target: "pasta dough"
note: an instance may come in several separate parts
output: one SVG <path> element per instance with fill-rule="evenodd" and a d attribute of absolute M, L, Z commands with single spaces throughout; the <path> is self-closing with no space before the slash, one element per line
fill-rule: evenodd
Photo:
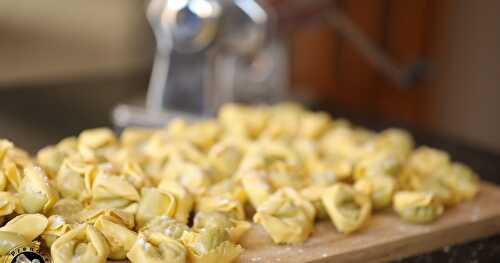
<path fill-rule="evenodd" d="M 52 244 L 51 253 L 54 263 L 64 263 L 68 262 L 81 263 L 105 263 L 108 256 L 109 256 L 110 250 L 109 246 L 103 234 L 91 225 L 87 224 L 81 224 L 74 229 L 61 236 Z"/>
<path fill-rule="evenodd" d="M 324 205 L 334 224 L 339 231 L 345 233 L 350 233 L 355 231 L 362 227 L 367 221 L 370 215 L 372 207 L 369 197 L 362 193 L 358 192 L 348 185 L 342 183 L 338 183 L 333 186 L 326 189 L 322 196 L 323 205 Z"/>
<path fill-rule="evenodd" d="M 311 203 L 302 197 L 293 188 L 282 188 L 275 193 L 266 201 L 257 208 L 257 212 L 253 218 L 255 222 L 262 225 L 270 235 L 274 242 L 279 243 L 284 243 L 289 244 L 300 243 L 306 240 L 311 233 L 314 227 L 315 208 Z"/>
<path fill-rule="evenodd" d="M 396 193 L 394 200 L 394 208 L 403 219 L 413 223 L 429 223 L 437 219 L 444 211 L 444 207 L 435 197 L 432 193 L 420 192 L 412 192 L 404 191 Z"/>

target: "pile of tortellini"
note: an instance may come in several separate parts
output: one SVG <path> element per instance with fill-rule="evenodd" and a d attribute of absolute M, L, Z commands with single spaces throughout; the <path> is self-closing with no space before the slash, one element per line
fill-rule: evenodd
<path fill-rule="evenodd" d="M 296 104 L 284 103 L 273 106 L 249 106 L 230 104 L 224 106 L 216 118 L 197 122 L 175 120 L 163 129 L 128 128 L 118 136 L 106 128 L 91 129 L 42 149 L 33 158 L 7 140 L 0 141 L 0 255 L 17 244 L 39 240 L 49 248 L 55 263 L 78 262 L 102 262 L 127 259 L 134 263 L 165 262 L 219 263 L 232 262 L 244 251 L 239 241 L 252 226 L 251 221 L 263 227 L 276 244 L 294 244 L 304 242 L 311 234 L 317 220 L 331 220 L 339 232 L 350 233 L 368 224 L 371 213 L 392 207 L 404 220 L 415 223 L 429 223 L 441 216 L 446 208 L 475 197 L 479 189 L 479 180 L 473 171 L 463 164 L 451 162 L 448 153 L 427 147 L 414 148 L 413 138 L 404 130 L 390 129 L 377 133 L 355 126 L 344 120 L 334 120 L 326 113 L 308 111 Z"/>

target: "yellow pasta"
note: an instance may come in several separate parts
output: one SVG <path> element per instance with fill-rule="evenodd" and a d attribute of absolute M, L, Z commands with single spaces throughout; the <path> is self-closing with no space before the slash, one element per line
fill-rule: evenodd
<path fill-rule="evenodd" d="M 176 203 L 176 207 L 174 217 L 177 220 L 183 223 L 187 223 L 190 213 L 194 206 L 194 199 L 191 193 L 189 193 L 187 189 L 179 183 L 174 181 L 164 180 L 158 185 L 158 189 L 171 193 L 175 198 Z"/>
<path fill-rule="evenodd" d="M 140 233 L 136 241 L 129 252 L 127 254 L 127 258 L 133 263 L 161 263 L 166 262 L 179 263 L 183 263 L 187 262 L 187 255 L 186 248 L 178 241 L 165 235 L 162 235 L 155 233 L 148 234 Z"/>
<path fill-rule="evenodd" d="M 394 208 L 403 219 L 410 222 L 415 223 L 429 223 L 437 219 L 444 211 L 444 207 L 435 197 L 432 193 L 424 192 L 415 192 L 403 191 L 395 194 L 394 199 Z"/>
<path fill-rule="evenodd" d="M 252 227 L 252 221 L 245 217 L 253 214 L 253 222 L 262 226 L 275 244 L 298 244 L 307 240 L 313 231 L 316 220 L 330 220 L 339 232 L 348 234 L 359 230 L 367 224 L 372 212 L 391 207 L 405 221 L 418 224 L 429 223 L 438 219 L 446 208 L 472 199 L 479 193 L 479 176 L 467 165 L 452 161 L 447 152 L 424 146 L 414 149 L 416 143 L 407 131 L 395 128 L 386 129 L 379 133 L 358 127 L 343 119 L 333 119 L 325 112 L 312 112 L 295 103 L 281 103 L 274 106 L 227 104 L 222 107 L 216 118 L 194 121 L 178 119 L 159 129 L 127 128 L 118 136 L 109 128 L 99 128 L 82 131 L 78 136 L 65 138 L 56 144 L 40 149 L 34 157 L 4 138 L 0 140 L 0 255 L 20 244 L 30 244 L 31 240 L 43 241 L 42 247 L 49 247 L 55 263 L 78 262 L 103 263 L 109 260 L 128 260 L 134 263 L 229 263 L 237 260 L 244 248 L 238 244 Z"/>
<path fill-rule="evenodd" d="M 274 242 L 289 244 L 300 243 L 306 240 L 311 233 L 314 227 L 315 208 L 311 203 L 302 197 L 296 191 L 291 188 L 282 188 L 275 193 L 266 201 L 257 207 L 257 212 L 254 216 L 254 222 L 262 225 L 266 230 Z"/>
<path fill-rule="evenodd" d="M 68 262 L 81 263 L 105 263 L 108 256 L 109 256 L 110 250 L 109 246 L 103 234 L 91 225 L 86 224 L 82 224 L 58 238 L 51 246 L 51 253 L 54 263 L 64 263 Z"/>
<path fill-rule="evenodd" d="M 128 226 L 110 220 L 104 216 L 99 216 L 94 224 L 94 227 L 101 232 L 107 241 L 109 245 L 110 252 L 108 257 L 114 260 L 118 260 L 125 259 L 127 254 L 131 249 L 135 242 L 137 238 L 137 234 L 133 231 L 128 228 Z"/>
<path fill-rule="evenodd" d="M 226 214 L 218 212 L 198 212 L 194 219 L 193 230 L 200 231 L 201 229 L 216 228 L 223 228 L 228 232 L 230 241 L 237 243 L 241 238 L 251 227 L 251 223 L 244 220 L 240 220 L 233 218 Z"/>
<path fill-rule="evenodd" d="M 12 249 L 21 245 L 27 245 L 31 242 L 28 240 L 23 236 L 20 234 L 15 232 L 1 231 L 0 232 L 0 240 L 3 242 L 0 242 L 0 255 L 5 255 Z M 0 257 L 1 260 L 1 256 Z"/>
<path fill-rule="evenodd" d="M 393 195 L 396 190 L 396 180 L 394 177 L 385 175 L 380 175 L 376 176 L 370 176 L 364 177 L 355 182 L 354 188 L 355 190 L 364 194 L 370 197 L 372 204 L 374 209 L 383 209 L 390 206 L 392 201 Z"/>
<path fill-rule="evenodd" d="M 78 151 L 85 161 L 94 162 L 105 161 L 111 159 L 111 155 L 116 152 L 117 144 L 117 139 L 114 134 L 110 129 L 106 128 L 95 128 L 97 129 L 86 130 L 81 133 L 78 137 Z"/>
<path fill-rule="evenodd" d="M 66 221 L 64 217 L 57 215 L 53 215 L 48 218 L 48 223 L 45 229 L 41 235 L 41 236 L 45 242 L 45 243 L 49 249 L 56 239 L 63 235 L 71 230 L 72 226 L 67 222 Z"/>
<path fill-rule="evenodd" d="M 181 238 L 182 241 L 187 248 L 189 257 L 192 263 L 228 263 L 232 262 L 239 257 L 243 250 L 241 246 L 235 244 L 230 241 L 230 237 L 227 231 L 222 228 L 204 228 L 197 232 L 185 232 Z"/>
<path fill-rule="evenodd" d="M 346 184 L 338 183 L 324 191 L 322 197 L 323 204 L 325 207 L 331 219 L 339 231 L 345 233 L 351 233 L 361 228 L 367 221 L 369 219 L 372 207 L 370 198 L 364 194 L 356 191 L 350 186 Z"/>
<path fill-rule="evenodd" d="M 140 229 L 140 232 L 147 234 L 156 233 L 162 234 L 174 239 L 179 240 L 184 232 L 185 231 L 190 231 L 190 228 L 184 223 L 178 221 L 166 215 L 157 216 L 149 221 L 145 226 Z"/>
<path fill-rule="evenodd" d="M 31 167 L 25 168 L 24 173 L 24 177 L 21 182 L 19 189 L 19 198 L 22 206 L 27 213 L 37 213 L 41 212 L 46 213 L 54 206 L 58 199 L 58 194 L 55 188 L 51 184 L 45 172 L 40 167 L 35 166 Z"/>
<path fill-rule="evenodd" d="M 0 232 L 2 231 L 13 232 L 17 233 L 23 236 L 29 241 L 33 240 L 43 233 L 46 228 L 48 224 L 48 219 L 44 215 L 38 214 L 23 214 L 17 216 L 5 224 L 4 226 L 0 228 Z"/>
<path fill-rule="evenodd" d="M 142 227 L 149 221 L 158 216 L 166 215 L 167 216 L 172 217 L 176 214 L 177 203 L 175 198 L 172 193 L 155 188 L 143 188 L 141 192 L 142 197 L 139 203 L 138 210 L 136 214 L 136 220 L 138 227 Z"/>

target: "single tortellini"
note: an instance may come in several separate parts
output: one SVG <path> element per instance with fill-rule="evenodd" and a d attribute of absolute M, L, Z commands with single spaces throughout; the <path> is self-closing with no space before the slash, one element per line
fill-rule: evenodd
<path fill-rule="evenodd" d="M 54 187 L 52 187 L 46 174 L 40 167 L 33 166 L 24 169 L 24 177 L 21 182 L 19 190 L 19 197 L 22 206 L 27 213 L 36 213 L 40 212 L 47 213 L 54 205 L 58 199 L 58 193 Z"/>
<path fill-rule="evenodd" d="M 88 224 L 81 224 L 58 238 L 51 246 L 51 253 L 54 263 L 65 263 L 69 262 L 76 263 L 105 263 L 108 256 L 109 256 L 110 250 L 108 243 L 102 233 L 93 226 Z"/>
<path fill-rule="evenodd" d="M 410 183 L 411 189 L 416 191 L 433 193 L 435 199 L 438 199 L 442 203 L 449 206 L 457 204 L 460 200 L 451 187 L 447 182 L 445 178 L 451 176 L 450 167 L 448 166 L 442 166 L 433 171 L 431 175 L 418 176 L 414 176 L 410 178 Z"/>
<path fill-rule="evenodd" d="M 460 163 L 453 163 L 447 176 L 444 176 L 444 181 L 453 191 L 455 196 L 459 201 L 470 200 L 479 193 L 479 178 L 475 172 L 472 169 L 465 165 Z"/>
<path fill-rule="evenodd" d="M 436 149 L 424 146 L 417 149 L 413 152 L 409 158 L 405 168 L 418 175 L 426 175 L 431 174 L 434 170 L 443 166 L 448 166 L 450 162 L 450 158 L 447 152 Z"/>
<path fill-rule="evenodd" d="M 287 187 L 300 188 L 304 186 L 304 170 L 299 158 L 298 154 L 281 142 L 274 142 L 263 140 L 253 145 L 243 160 L 237 172 L 237 177 L 241 178 L 249 174 L 259 173 L 275 189 L 283 187 Z"/>
<path fill-rule="evenodd" d="M 242 176 L 241 181 L 244 189 L 247 196 L 254 208 L 258 207 L 270 197 L 273 191 L 272 187 L 265 178 L 265 174 L 261 172 L 254 171 L 246 173 L 246 175 Z"/>
<path fill-rule="evenodd" d="M 400 161 L 404 161 L 411 153 L 413 149 L 415 144 L 413 138 L 410 133 L 404 130 L 395 128 L 391 128 L 383 131 L 377 135 L 375 142 L 375 147 L 377 151 L 389 152 L 396 155 L 396 156 Z"/>
<path fill-rule="evenodd" d="M 192 263 L 230 263 L 237 259 L 244 249 L 239 245 L 237 245 L 230 241 L 230 237 L 227 231 L 223 228 L 204 228 L 197 232 L 184 232 L 184 233 L 181 239 L 188 251 L 189 258 Z"/>
<path fill-rule="evenodd" d="M 48 224 L 41 236 L 45 242 L 46 246 L 50 248 L 55 240 L 66 233 L 70 231 L 72 227 L 70 223 L 66 222 L 65 218 L 61 216 L 57 215 L 53 215 L 48 218 Z"/>
<path fill-rule="evenodd" d="M 3 255 L 5 255 L 14 248 L 23 245 L 29 245 L 31 240 L 27 240 L 25 237 L 18 233 L 14 232 L 0 231 L 0 259 L 1 261 Z"/>
<path fill-rule="evenodd" d="M 227 196 L 222 195 L 220 196 L 203 196 L 197 199 L 196 204 L 196 210 L 203 212 L 218 212 L 226 214 L 230 217 L 236 219 L 241 220 L 245 220 L 245 213 L 243 205 L 240 201 L 231 198 Z"/>
<path fill-rule="evenodd" d="M 282 188 L 276 192 L 266 201 L 257 208 L 257 212 L 254 216 L 253 221 L 262 225 L 271 237 L 275 243 L 282 243 L 289 244 L 300 243 L 306 240 L 314 229 L 315 208 L 311 203 L 302 197 L 293 188 Z"/>
<path fill-rule="evenodd" d="M 176 203 L 176 208 L 174 218 L 179 221 L 183 223 L 187 223 L 191 212 L 194 206 L 194 198 L 190 192 L 183 186 L 178 182 L 174 181 L 164 180 L 158 185 L 158 189 L 169 192 L 175 197 Z"/>
<path fill-rule="evenodd" d="M 179 182 L 183 186 L 191 193 L 195 195 L 200 195 L 205 193 L 212 183 L 210 176 L 210 171 L 201 166 L 191 162 L 175 159 L 177 160 L 171 160 L 168 164 L 162 175 L 163 179 L 161 180 L 175 181 Z"/>
<path fill-rule="evenodd" d="M 0 172 L 0 178 L 2 186 L 2 190 L 13 192 L 17 192 L 19 189 L 23 176 L 22 169 L 13 161 L 7 158 L 6 157 L 3 161 L 3 165 L 0 165 L 0 168 L 4 168 Z"/>
<path fill-rule="evenodd" d="M 82 131 L 78 137 L 78 151 L 85 161 L 92 162 L 96 162 L 107 161 L 111 159 L 112 155 L 116 152 L 118 144 L 117 143 L 117 139 L 114 133 L 110 129 L 106 128 L 98 128 Z"/>
<path fill-rule="evenodd" d="M 237 243 L 241 238 L 251 227 L 251 223 L 247 221 L 243 220 L 239 220 L 231 217 L 226 214 L 218 212 L 198 212 L 194 219 L 193 230 L 197 231 L 201 231 L 201 229 L 216 228 L 224 228 L 229 234 L 231 241 Z"/>
<path fill-rule="evenodd" d="M 232 176 L 237 170 L 242 159 L 243 159 L 248 143 L 246 140 L 242 139 L 233 138 L 223 140 L 212 146 L 208 152 L 208 158 L 211 163 L 217 171 L 219 173 L 225 178 Z"/>
<path fill-rule="evenodd" d="M 187 262 L 187 254 L 186 249 L 182 243 L 170 237 L 156 233 L 147 234 L 143 233 L 140 233 L 135 243 L 127 254 L 127 257 L 131 263 L 161 263 L 165 262 L 174 263 L 183 263 Z"/>
<path fill-rule="evenodd" d="M 148 188 L 146 187 L 141 189 L 141 198 L 136 216 L 136 222 L 139 228 L 145 225 L 149 221 L 158 216 L 167 215 L 165 216 L 174 217 L 177 207 L 177 202 L 175 197 L 172 193 L 156 188 Z"/>
<path fill-rule="evenodd" d="M 372 207 L 370 198 L 364 194 L 356 191 L 350 185 L 339 183 L 326 189 L 322 196 L 323 205 L 324 205 L 333 223 L 340 232 L 348 234 L 359 229 L 367 222 L 371 212 Z"/>
<path fill-rule="evenodd" d="M 19 198 L 13 193 L 9 192 L 0 192 L 0 218 L 2 218 L 5 216 L 10 215 L 14 213 L 19 214 L 23 214 L 24 210 L 21 205 Z M 1 226 L 1 221 L 0 224 Z"/>
<path fill-rule="evenodd" d="M 48 224 L 48 219 L 44 215 L 38 214 L 23 214 L 17 216 L 9 221 L 4 226 L 0 228 L 0 231 L 14 232 L 24 236 L 27 240 L 31 241 L 41 235 L 46 228 Z"/>
<path fill-rule="evenodd" d="M 108 242 L 110 251 L 109 256 L 110 259 L 117 260 L 125 259 L 128 251 L 130 251 L 135 242 L 137 238 L 137 234 L 131 230 L 127 226 L 110 220 L 104 216 L 101 216 L 95 221 L 94 226 L 95 228 L 100 231 Z"/>
<path fill-rule="evenodd" d="M 357 180 L 354 186 L 355 190 L 364 194 L 370 197 L 372 204 L 374 209 L 383 209 L 390 206 L 391 204 L 394 193 L 396 190 L 396 185 L 397 183 L 395 178 L 391 176 L 383 175 L 377 176 L 367 176 Z"/>
<path fill-rule="evenodd" d="M 190 231 L 189 227 L 184 223 L 178 221 L 168 216 L 162 215 L 163 216 L 158 216 L 147 222 L 145 226 L 140 229 L 140 232 L 145 233 L 158 233 L 163 234 L 171 238 L 178 240 L 181 238 L 184 231 Z"/>
<path fill-rule="evenodd" d="M 140 197 L 139 193 L 135 187 L 125 178 L 116 174 L 110 170 L 103 168 L 99 168 L 93 175 L 96 177 L 90 176 L 89 180 L 86 177 L 86 188 L 91 189 L 92 201 L 92 206 L 98 208 L 124 208 L 135 202 L 139 201 Z"/>
<path fill-rule="evenodd" d="M 62 198 L 64 199 L 59 199 L 55 204 L 49 213 L 49 215 L 57 215 L 63 217 L 66 222 L 71 223 L 69 224 L 75 223 L 79 220 L 78 216 L 81 211 L 84 210 L 82 203 L 77 200 L 69 198 Z"/>
<path fill-rule="evenodd" d="M 417 192 L 404 191 L 400 192 L 397 192 L 394 197 L 394 210 L 405 220 L 412 223 L 417 223 L 422 224 L 429 223 L 436 220 L 437 218 L 441 216 L 444 211 L 444 206 L 436 199 L 432 193 L 424 192 Z"/>
<path fill-rule="evenodd" d="M 93 175 L 96 171 L 96 167 L 92 165 L 87 165 L 84 161 L 77 157 L 73 157 L 71 158 L 66 158 L 63 162 L 58 172 L 55 180 L 57 189 L 60 193 L 62 197 L 75 199 L 80 201 L 84 201 L 90 199 L 91 197 L 90 189 L 87 189 L 85 185 L 85 178 L 93 177 Z"/>
<path fill-rule="evenodd" d="M 369 176 L 392 176 L 396 177 L 399 173 L 400 169 L 402 165 L 400 161 L 397 156 L 392 153 L 388 152 L 376 152 L 376 153 L 365 156 L 355 165 L 354 174 L 354 178 L 357 180 Z"/>
<path fill-rule="evenodd" d="M 40 166 L 44 168 L 50 178 L 54 178 L 56 175 L 62 163 L 66 156 L 61 152 L 58 150 L 56 146 L 48 146 L 38 151 L 36 157 L 37 162 Z"/>

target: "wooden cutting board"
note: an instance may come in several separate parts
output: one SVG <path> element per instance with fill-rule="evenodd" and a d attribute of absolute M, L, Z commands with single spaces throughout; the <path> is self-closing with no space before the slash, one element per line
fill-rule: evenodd
<path fill-rule="evenodd" d="M 492 184 L 483 182 L 478 196 L 473 200 L 448 209 L 441 218 L 432 224 L 420 225 L 405 223 L 397 215 L 390 211 L 375 214 L 363 229 L 353 234 L 345 235 L 338 232 L 330 221 L 318 222 L 314 233 L 304 244 L 291 246 L 275 245 L 262 227 L 255 224 L 250 231 L 243 237 L 242 241 L 245 251 L 241 256 L 237 263 L 325 263 L 329 262 L 342 263 L 346 262 L 353 263 L 376 263 L 399 259 L 419 254 L 452 245 L 500 233 L 500 187 Z M 128 261 L 108 261 L 112 263 L 128 263 Z"/>
<path fill-rule="evenodd" d="M 317 224 L 316 229 L 311 238 L 301 245 L 289 246 L 274 245 L 262 227 L 256 225 L 243 237 L 242 244 L 246 249 L 238 261 L 242 263 L 260 262 L 264 263 L 279 262 L 294 263 L 359 262 L 368 263 L 385 262 L 415 255 L 463 242 L 500 233 L 500 187 L 487 183 L 482 183 L 479 195 L 473 200 L 448 209 L 438 221 L 428 225 L 416 225 L 403 222 L 397 215 L 390 211 L 375 214 L 361 231 L 350 235 L 345 235 L 336 231 L 332 223 L 328 222 L 321 222 Z"/>

